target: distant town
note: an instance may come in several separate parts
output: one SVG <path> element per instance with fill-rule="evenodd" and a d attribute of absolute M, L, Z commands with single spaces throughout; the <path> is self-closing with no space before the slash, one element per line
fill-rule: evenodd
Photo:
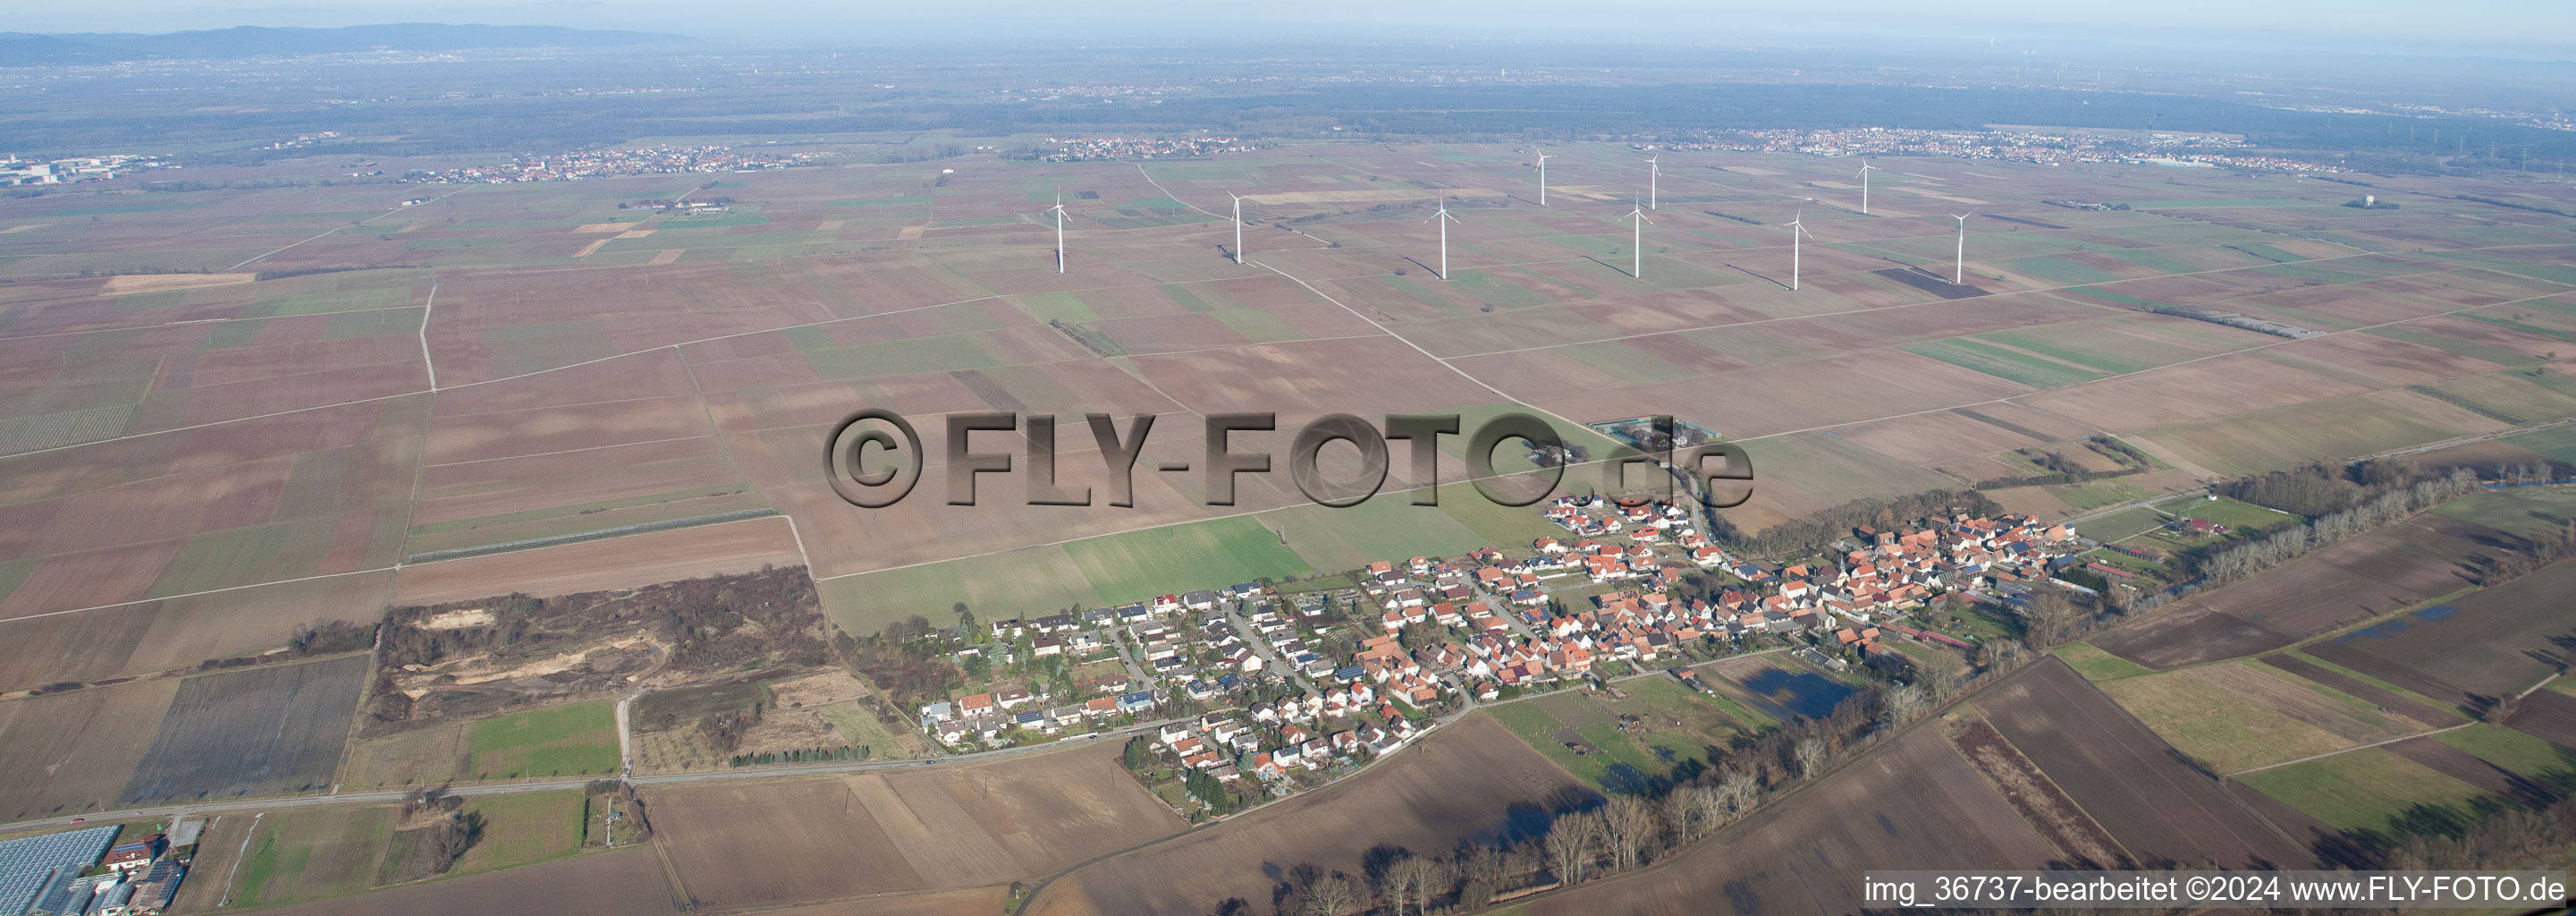
<path fill-rule="evenodd" d="M 730 146 L 614 148 L 539 155 L 520 155 L 501 165 L 410 171 L 399 179 L 405 183 L 510 183 L 669 174 L 747 172 L 814 164 L 833 155 L 826 152 L 801 152 L 789 154 L 760 154 L 738 151 Z"/>
<path fill-rule="evenodd" d="M 993 676 L 917 711 L 920 727 L 940 744 L 962 751 L 1081 738 L 1163 718 L 1170 720 L 1129 756 L 1131 770 L 1161 765 L 1206 777 L 1188 782 L 1204 813 L 1221 813 L 1247 784 L 1281 796 L 1337 778 L 1483 702 L 1664 672 L 1693 690 L 1705 691 L 1689 666 L 1746 651 L 1787 651 L 1819 670 L 1907 677 L 1913 664 L 1897 642 L 1956 650 L 1971 647 L 1928 610 L 1945 594 L 2010 611 L 2038 587 L 2092 590 L 2055 576 L 2091 546 L 2069 527 L 2022 515 L 1949 517 L 1910 531 L 1854 530 L 1837 562 L 1763 565 L 1711 545 L 1682 506 L 1666 503 L 1627 505 L 1590 497 L 1557 499 L 1543 511 L 1568 537 L 1542 537 L 1512 554 L 1490 546 L 1454 560 L 1428 557 L 1378 562 L 1341 577 L 1186 592 L 1113 608 L 1073 609 L 1044 617 L 962 621 L 930 633 L 963 669 Z M 1128 672 L 1081 679 L 1069 694 L 1006 673 L 1059 661 L 1076 665 L 1118 663 Z"/>
<path fill-rule="evenodd" d="M 1256 148 L 1253 144 L 1234 137 L 1158 138 L 1099 137 L 1093 138 L 1071 137 L 1065 138 L 1049 137 L 1037 150 L 1036 159 L 1045 162 L 1068 162 L 1138 158 L 1144 159 L 1189 157 L 1248 152 Z"/>
<path fill-rule="evenodd" d="M 2208 167 L 2301 172 L 2342 172 L 2342 167 L 2255 152 L 2239 137 L 2212 134 L 2135 131 L 2059 131 L 2000 128 L 1981 130 L 1934 130 L 1871 127 L 1824 130 L 1742 130 L 1739 140 L 1660 144 L 1665 150 L 1790 152 L 1829 156 L 1928 155 L 2060 165 L 2074 163 Z"/>

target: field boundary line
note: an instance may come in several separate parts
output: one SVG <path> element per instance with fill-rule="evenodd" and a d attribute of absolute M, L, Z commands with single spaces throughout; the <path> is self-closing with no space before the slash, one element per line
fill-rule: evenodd
<path fill-rule="evenodd" d="M 419 339 L 430 391 L 434 393 L 438 388 L 433 359 L 429 342 L 428 333 L 435 297 L 439 285 L 434 279 L 423 306 L 423 314 L 419 329 Z"/>
<path fill-rule="evenodd" d="M 2029 759 L 2026 753 L 1987 718 L 1983 711 L 1972 707 L 1973 721 L 1993 731 L 2002 742 L 2038 775 L 2039 780 L 2062 795 L 2071 807 L 2108 840 L 2114 850 L 2131 861 L 2144 861 L 2104 825 L 2099 818 L 2076 801 L 2074 794 L 2043 768 Z M 1959 744 L 1960 733 L 1945 729 L 1944 738 L 1948 739 L 1955 750 L 1990 785 L 2010 802 L 2010 794 L 2007 788 L 1966 752 Z M 2043 841 L 2052 846 L 2059 845 L 2034 823 L 2030 823 L 2034 833 L 2038 833 Z M 2059 852 L 2070 855 L 2075 851 L 2061 848 Z"/>
<path fill-rule="evenodd" d="M 2347 753 L 2374 748 L 2467 728 L 2483 723 L 2474 720 L 2460 724 L 2397 737 L 2281 762 L 2244 769 L 2227 774 L 2229 779 L 2244 775 L 2340 755 Z M 2556 675 L 2552 675 L 2550 679 L 2555 679 Z"/>
<path fill-rule="evenodd" d="M 2490 724 L 2479 720 L 2473 719 L 2460 724 L 2319 754 L 2288 761 L 2245 769 L 2228 774 L 2231 779 L 2237 776 L 2315 760 L 2352 752 L 2468 728 L 2482 724 Z M 2565 675 L 2553 672 L 2514 695 L 2515 701 L 2526 697 Z"/>
<path fill-rule="evenodd" d="M 240 848 L 237 852 L 236 858 L 228 872 L 226 885 L 219 897 L 218 908 L 228 906 L 232 899 L 231 895 L 233 882 L 237 876 L 240 865 L 243 859 L 247 858 L 247 848 L 265 814 L 264 810 L 255 814 L 252 826 L 246 833 Z"/>
<path fill-rule="evenodd" d="M 228 271 L 237 270 L 250 264 L 309 242 L 341 232 L 346 229 L 361 226 L 387 215 L 427 204 L 410 204 L 406 203 L 355 223 L 347 227 L 335 227 L 313 236 L 270 251 L 233 265 Z M 434 203 L 462 193 L 465 189 L 459 189 L 429 200 L 428 203 Z"/>
<path fill-rule="evenodd" d="M 712 437 L 703 435 L 696 435 L 618 443 L 534 453 L 440 463 L 424 463 L 424 468 L 446 468 L 501 461 L 555 456 L 607 449 L 690 441 Z M 631 400 L 658 400 L 662 398 L 629 399 Z M 627 403 L 627 401 L 619 401 L 606 403 Z"/>
<path fill-rule="evenodd" d="M 2063 658 L 2050 651 L 2045 658 L 2031 664 L 2055 664 L 2063 668 L 2080 688 L 2117 711 L 2121 718 L 2156 742 L 2158 748 L 2182 758 L 2188 771 L 2208 778 L 2235 809 L 2249 817 L 2291 848 L 2300 848 L 2302 844 L 2270 817 L 2252 807 L 2230 790 L 2231 776 L 2223 776 L 2213 772 L 2195 758 L 2183 753 L 2161 732 L 2083 675 Z M 2172 777 L 2163 777 L 2170 786 Z M 2131 623 L 2124 619 L 2121 626 Z M 1997 684 L 2005 678 L 1997 678 Z"/>
<path fill-rule="evenodd" d="M 106 604 L 31 614 L 0 620 L 0 627 L 15 622 L 67 614 L 109 609 L 163 601 L 169 601 L 248 589 L 400 570 L 401 563 L 389 566 L 268 581 L 153 598 L 144 598 Z"/>
<path fill-rule="evenodd" d="M 400 565 L 407 568 L 454 560 L 603 540 L 610 540 L 626 536 L 702 527 L 717 527 L 734 523 L 783 516 L 776 507 L 761 507 L 676 519 L 669 519 L 595 530 L 427 552 L 407 557 Z"/>

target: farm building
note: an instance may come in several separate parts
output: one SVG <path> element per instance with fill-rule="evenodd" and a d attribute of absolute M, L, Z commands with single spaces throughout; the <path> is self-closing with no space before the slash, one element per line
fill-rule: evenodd
<path fill-rule="evenodd" d="M 155 833 L 112 847 L 99 864 L 119 872 L 123 872 L 146 868 L 164 851 L 165 836 Z"/>

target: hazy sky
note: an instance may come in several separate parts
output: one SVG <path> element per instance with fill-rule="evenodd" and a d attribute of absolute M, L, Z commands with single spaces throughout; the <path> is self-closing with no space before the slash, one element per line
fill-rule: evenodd
<path fill-rule="evenodd" d="M 2299 36 L 2314 41 L 2351 40 L 2384 50 L 2423 46 L 2503 45 L 2576 52 L 2576 0 L 2156 0 L 2134 3 L 2070 2 L 2066 0 L 1769 0 L 1760 3 L 1729 0 L 1298 0 L 1289 4 L 1164 0 L 989 0 L 961 3 L 806 0 L 534 0 L 430 0 L 399 6 L 372 0 L 298 0 L 269 4 L 168 0 L 93 0 L 21 6 L 1 28 L 22 31 L 165 31 L 246 25 L 325 26 L 403 22 L 534 24 L 669 31 L 725 40 L 804 43 L 872 39 L 887 41 L 917 18 L 1013 41 L 1064 33 L 1052 23 L 1030 30 L 1034 16 L 1112 25 L 1153 24 L 1167 35 L 1275 34 L 1321 28 L 1369 41 L 1627 31 L 1665 43 L 1722 42 L 1784 31 L 1873 32 L 1885 36 L 1976 33 L 2084 35 L 2115 39 L 2162 36 L 2186 44 L 2198 36 L 2247 35 Z M 1115 40 L 1116 29 L 1068 36 L 1082 40 Z"/>

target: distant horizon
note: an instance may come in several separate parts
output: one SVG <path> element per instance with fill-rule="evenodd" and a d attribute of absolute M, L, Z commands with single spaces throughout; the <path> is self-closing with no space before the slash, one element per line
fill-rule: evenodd
<path fill-rule="evenodd" d="M 1440 12 L 1444 1 L 1370 16 L 1327 1 L 1305 16 L 1236 16 L 1183 10 L 1160 16 L 1140 9 L 1154 4 L 1128 1 L 1099 16 L 1012 15 L 1002 19 L 820 13 L 806 18 L 778 8 L 713 24 L 693 9 L 645 0 L 610 16 L 599 2 L 561 2 L 530 7 L 421 9 L 422 18 L 382 22 L 363 10 L 306 6 L 223 9 L 203 7 L 159 9 L 156 0 L 113 0 L 79 8 L 52 8 L 19 17 L 12 32 L 58 37 L 89 34 L 154 35 L 249 28 L 326 29 L 414 25 L 570 28 L 591 31 L 660 33 L 745 47 L 794 48 L 1102 46 L 1107 47 L 1254 47 L 1329 43 L 1360 47 L 1518 46 L 1538 40 L 1572 46 L 1885 48 L 1945 56 L 1971 55 L 1984 49 L 2071 53 L 2117 49 L 2195 53 L 2279 51 L 2576 61 L 2576 42 L 2532 42 L 2531 35 L 2576 35 L 2576 5 L 2501 4 L 2445 13 L 2435 22 L 2393 20 L 2389 2 L 2335 7 L 2336 16 L 2283 14 L 2221 17 L 2213 0 L 2167 4 L 2168 15 L 2117 20 L 2099 14 L 2013 15 L 2021 0 L 1992 0 L 1982 8 L 1935 20 L 1898 5 L 1856 0 L 1798 14 L 1658 9 L 1660 1 L 1630 11 L 1561 18 L 1534 16 L 1529 3 L 1507 13 Z M 168 23 L 174 28 L 137 32 L 136 21 Z"/>

